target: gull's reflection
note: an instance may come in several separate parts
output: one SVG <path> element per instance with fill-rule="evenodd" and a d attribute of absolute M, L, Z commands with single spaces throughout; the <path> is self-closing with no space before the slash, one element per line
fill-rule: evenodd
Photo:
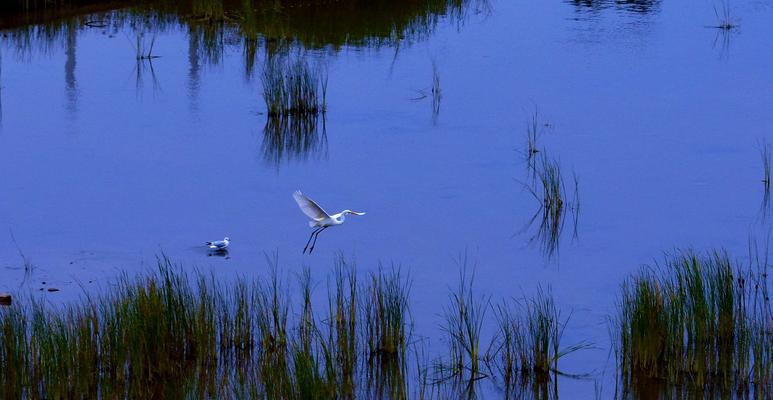
<path fill-rule="evenodd" d="M 212 250 L 207 253 L 208 258 L 209 257 L 221 257 L 225 259 L 230 259 L 229 249 L 221 249 L 219 250 Z"/>

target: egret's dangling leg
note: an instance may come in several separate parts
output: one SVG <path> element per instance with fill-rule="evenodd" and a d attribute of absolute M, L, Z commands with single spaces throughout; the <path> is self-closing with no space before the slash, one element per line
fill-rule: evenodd
<path fill-rule="evenodd" d="M 320 233 L 326 229 L 327 229 L 327 225 L 326 227 L 322 227 L 320 230 L 316 232 L 316 235 L 311 245 L 311 248 L 309 249 L 309 253 L 310 255 L 315 246 L 317 240 Z"/>
<path fill-rule="evenodd" d="M 314 237 L 315 233 L 316 233 L 322 229 L 321 227 L 317 227 L 319 228 L 315 228 L 315 229 L 311 234 L 304 248 L 303 253 L 304 255 L 307 250 L 310 243 L 311 243 L 312 237 Z"/>

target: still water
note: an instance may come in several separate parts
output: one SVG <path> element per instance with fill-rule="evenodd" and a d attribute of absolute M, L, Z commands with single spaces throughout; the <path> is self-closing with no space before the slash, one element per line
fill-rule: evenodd
<path fill-rule="evenodd" d="M 164 253 L 186 268 L 210 272 L 223 279 L 266 275 L 265 255 L 276 253 L 288 273 L 310 265 L 321 288 L 338 253 L 354 259 L 363 273 L 393 263 L 411 274 L 414 334 L 439 341 L 442 308 L 459 278 L 458 258 L 465 252 L 475 265 L 475 290 L 496 300 L 533 294 L 539 285 L 552 288 L 560 309 L 573 313 L 563 342 L 591 341 L 596 347 L 562 359 L 563 371 L 592 374 L 588 380 L 559 379 L 559 394 L 579 398 L 593 397 L 595 380 L 611 380 L 607 318 L 613 313 L 622 280 L 674 248 L 725 248 L 738 258 L 745 256 L 750 236 L 764 239 L 771 228 L 764 199 L 760 142 L 773 140 L 773 5 L 766 1 L 738 1 L 731 3 L 740 27 L 727 33 L 708 26 L 718 24 L 711 3 L 704 1 L 497 1 L 464 5 L 462 13 L 440 13 L 398 34 L 346 37 L 346 25 L 297 26 L 290 53 L 304 55 L 327 72 L 327 113 L 309 144 L 277 144 L 267 132 L 260 71 L 271 46 L 270 33 L 260 37 L 253 59 L 233 31 L 214 39 L 221 47 L 211 53 L 204 38 L 182 24 L 151 21 L 144 26 L 85 24 L 64 25 L 53 40 L 14 40 L 15 27 L 4 30 L 0 84 L 0 291 L 27 293 L 54 286 L 61 291 L 40 293 L 54 304 L 78 299 L 84 291 L 100 291 L 122 271 L 141 272 L 153 267 L 156 255 Z M 537 109 L 539 119 L 538 148 L 559 161 L 572 193 L 576 174 L 579 212 L 566 222 L 555 254 L 546 254 L 530 221 L 540 205 L 525 186 L 530 180 L 526 159 L 527 125 Z M 332 212 L 348 209 L 368 212 L 322 234 L 313 255 L 300 254 L 311 230 L 290 195 L 298 188 Z M 137 33 L 155 37 L 152 62 L 134 59 Z M 202 243 L 227 236 L 233 240 L 228 258 L 209 256 Z M 433 63 L 439 76 L 442 96 L 437 114 L 432 101 Z M 26 280 L 20 251 L 36 269 Z"/>

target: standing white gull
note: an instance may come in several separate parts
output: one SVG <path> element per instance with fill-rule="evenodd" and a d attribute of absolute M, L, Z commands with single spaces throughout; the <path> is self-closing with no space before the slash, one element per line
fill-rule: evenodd
<path fill-rule="evenodd" d="M 328 227 L 344 224 L 346 214 L 359 215 L 364 215 L 366 212 L 356 212 L 348 209 L 336 214 L 330 215 L 326 212 L 315 202 L 298 190 L 293 193 L 293 197 L 298 204 L 302 212 L 310 219 L 309 226 L 315 229 L 311 234 L 303 251 L 304 254 L 307 251 L 312 252 L 316 243 L 318 235 Z M 309 243 L 312 246 L 309 248 Z M 312 238 L 314 239 L 312 243 Z"/>

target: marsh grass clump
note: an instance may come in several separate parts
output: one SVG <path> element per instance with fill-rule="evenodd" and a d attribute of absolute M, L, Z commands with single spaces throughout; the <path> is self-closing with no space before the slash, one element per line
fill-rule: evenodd
<path fill-rule="evenodd" d="M 773 334 L 766 325 L 771 314 L 768 295 L 767 260 L 745 269 L 733 262 L 725 252 L 718 251 L 706 254 L 684 251 L 667 257 L 666 262 L 654 268 L 646 268 L 623 283 L 616 323 L 616 352 L 624 387 L 630 387 L 639 380 L 658 379 L 673 385 L 693 385 L 697 388 L 725 388 L 745 391 L 751 387 L 759 393 L 770 393 L 773 376 Z"/>
<path fill-rule="evenodd" d="M 591 347 L 585 342 L 566 347 L 561 346 L 562 337 L 571 315 L 562 318 L 561 313 L 556 306 L 550 291 L 545 292 L 540 287 L 535 297 L 515 302 L 502 302 L 494 308 L 497 326 L 497 332 L 491 343 L 488 358 L 492 367 L 501 376 L 506 398 L 518 397 L 516 393 L 530 387 L 540 393 L 548 394 L 548 383 L 555 380 L 558 374 L 562 374 L 558 365 L 560 359 L 568 354 Z"/>
<path fill-rule="evenodd" d="M 282 117 L 315 117 L 320 114 L 325 114 L 326 106 L 327 78 L 320 68 L 310 66 L 304 58 L 300 57 L 293 59 L 280 56 L 274 56 L 267 59 L 261 78 L 263 89 L 263 95 L 266 105 L 269 118 Z"/>
<path fill-rule="evenodd" d="M 449 294 L 449 304 L 444 310 L 442 328 L 449 351 L 447 360 L 437 364 L 435 369 L 436 377 L 435 381 L 439 383 L 450 380 L 455 380 L 459 382 L 474 382 L 487 376 L 481 368 L 484 354 L 481 344 L 481 336 L 486 313 L 490 305 L 488 297 L 478 297 L 473 291 L 474 271 L 468 276 L 466 268 L 467 258 L 466 253 L 458 262 L 460 269 L 459 286 Z"/>
<path fill-rule="evenodd" d="M 367 379 L 377 398 L 407 398 L 408 389 L 407 384 L 407 347 L 411 337 L 411 322 L 409 302 L 410 281 L 402 278 L 399 269 L 386 272 L 381 267 L 377 273 L 372 273 L 364 293 L 363 316 L 367 359 L 366 360 Z"/>
<path fill-rule="evenodd" d="M 350 398 L 355 395 L 359 351 L 358 328 L 358 285 L 356 269 L 347 263 L 342 256 L 336 261 L 332 286 L 329 282 L 328 297 L 329 312 L 326 325 L 327 331 L 327 342 L 323 345 L 325 350 L 325 372 L 330 382 L 335 382 L 339 397 Z"/>

